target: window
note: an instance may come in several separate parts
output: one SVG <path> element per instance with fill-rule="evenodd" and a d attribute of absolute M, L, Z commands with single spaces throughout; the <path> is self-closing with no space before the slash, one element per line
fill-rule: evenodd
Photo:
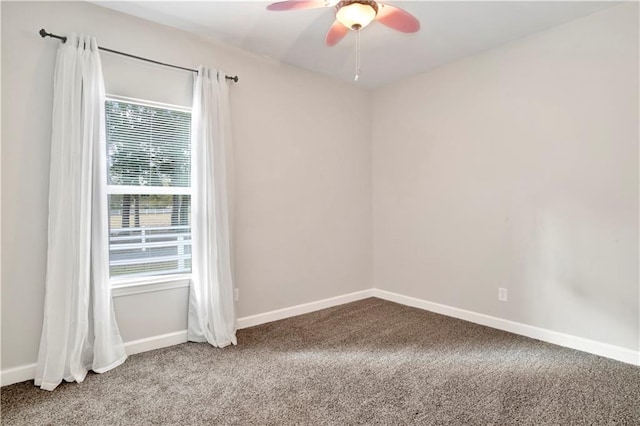
<path fill-rule="evenodd" d="M 189 109 L 131 100 L 109 97 L 105 103 L 107 151 L 107 191 L 109 215 L 109 270 L 111 279 L 159 276 L 191 272 L 191 175 L 191 159 L 190 140 L 191 114 Z"/>

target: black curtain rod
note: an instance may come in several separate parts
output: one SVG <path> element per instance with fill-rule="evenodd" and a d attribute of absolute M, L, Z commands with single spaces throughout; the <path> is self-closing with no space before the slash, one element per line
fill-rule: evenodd
<path fill-rule="evenodd" d="M 173 68 L 192 72 L 197 73 L 197 70 L 193 69 L 165 63 L 150 59 L 130 54 L 123 52 L 110 49 L 104 47 L 98 46 L 99 50 L 121 55 L 132 58 L 156 64 Z M 67 40 L 67 37 L 54 34 L 50 33 L 43 29 L 38 32 L 43 38 L 48 37 L 55 38 L 60 40 L 65 44 Z M 231 80 L 235 83 L 237 83 L 239 79 L 238 76 L 225 76 L 226 80 Z"/>

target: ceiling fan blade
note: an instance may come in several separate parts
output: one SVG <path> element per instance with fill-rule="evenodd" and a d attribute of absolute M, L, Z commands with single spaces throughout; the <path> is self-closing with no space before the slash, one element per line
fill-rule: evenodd
<path fill-rule="evenodd" d="M 325 40 L 326 45 L 330 47 L 334 46 L 344 38 L 349 31 L 350 30 L 338 21 L 336 19 L 327 33 Z"/>
<path fill-rule="evenodd" d="M 420 21 L 411 14 L 399 8 L 385 4 L 381 4 L 375 20 L 393 29 L 406 33 L 412 33 L 417 32 L 420 28 Z"/>
<path fill-rule="evenodd" d="M 289 0 L 273 3 L 267 6 L 267 10 L 276 11 L 283 11 L 296 10 L 318 8 L 326 7 L 325 1 L 315 0 Z"/>

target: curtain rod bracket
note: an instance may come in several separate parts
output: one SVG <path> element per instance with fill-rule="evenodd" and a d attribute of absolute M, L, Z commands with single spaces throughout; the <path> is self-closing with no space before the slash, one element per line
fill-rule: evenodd
<path fill-rule="evenodd" d="M 109 52 L 149 62 L 165 66 L 184 70 L 193 72 L 197 72 L 197 70 L 187 68 L 157 61 L 145 58 L 114 50 L 105 48 L 98 46 L 99 49 Z M 49 37 L 58 39 L 62 41 L 62 43 L 66 43 L 67 37 L 54 34 L 48 32 L 44 29 L 40 29 L 39 34 L 42 38 Z M 240 80 L 237 75 L 235 76 L 225 76 L 226 79 L 236 83 Z"/>

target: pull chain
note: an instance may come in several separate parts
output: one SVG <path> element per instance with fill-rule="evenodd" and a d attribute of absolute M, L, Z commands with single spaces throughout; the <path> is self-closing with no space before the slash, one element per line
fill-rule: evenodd
<path fill-rule="evenodd" d="M 360 76 L 361 63 L 360 62 L 360 29 L 359 29 L 357 30 L 356 31 L 356 53 L 355 68 L 355 72 L 354 81 L 358 81 Z"/>

